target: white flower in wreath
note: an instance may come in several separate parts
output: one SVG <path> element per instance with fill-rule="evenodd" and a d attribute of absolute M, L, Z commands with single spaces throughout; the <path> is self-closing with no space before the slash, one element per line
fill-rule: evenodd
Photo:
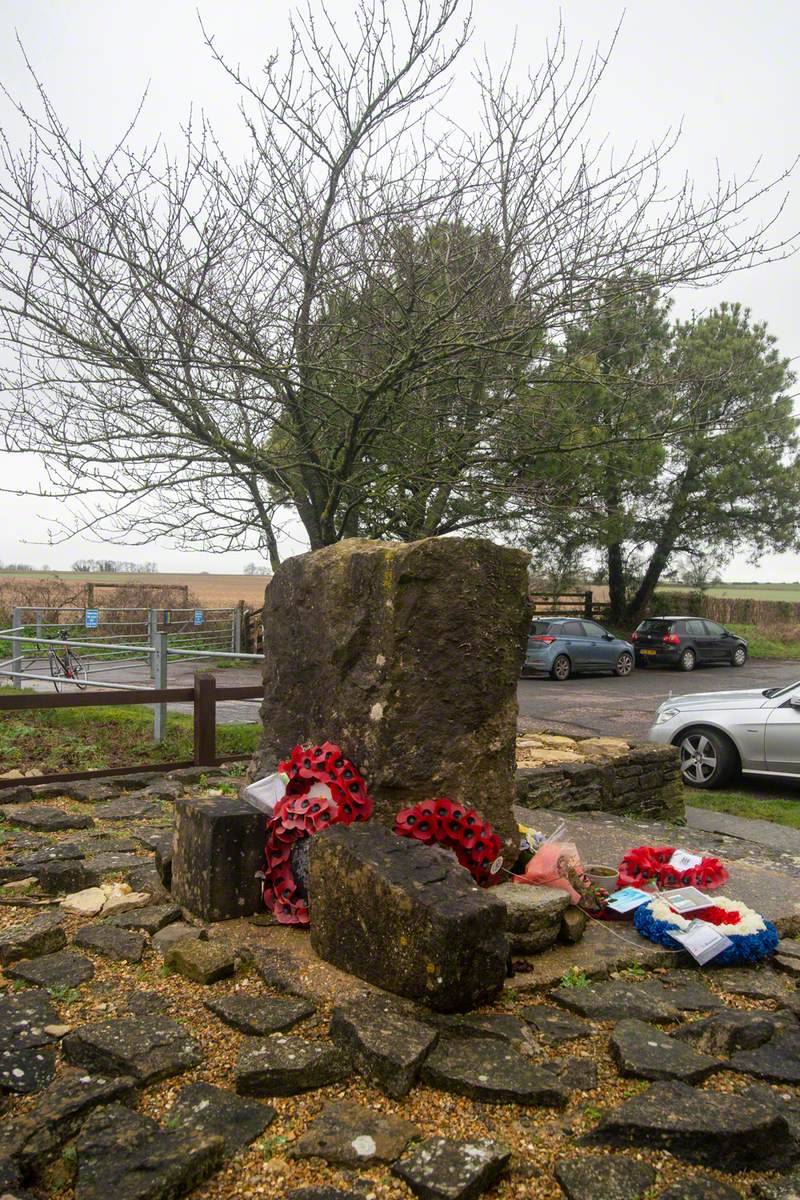
<path fill-rule="evenodd" d="M 709 906 L 717 907 L 726 911 L 738 913 L 740 917 L 739 923 L 718 926 L 719 930 L 727 936 L 744 936 L 763 932 L 766 928 L 763 918 L 757 913 L 740 902 L 721 896 L 715 896 Z M 649 905 L 652 916 L 657 920 L 664 922 L 682 931 L 688 930 L 692 919 L 687 919 L 672 910 L 667 902 L 660 898 L 655 898 Z"/>

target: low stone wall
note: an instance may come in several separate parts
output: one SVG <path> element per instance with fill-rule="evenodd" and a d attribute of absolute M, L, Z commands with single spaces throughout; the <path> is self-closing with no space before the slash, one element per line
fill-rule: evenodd
<path fill-rule="evenodd" d="M 544 808 L 562 811 L 599 811 L 621 814 L 639 814 L 666 820 L 684 816 L 683 786 L 680 777 L 678 750 L 674 747 L 601 738 L 569 738 L 559 735 L 537 734 L 518 738 L 516 789 L 517 803 L 529 809 Z"/>

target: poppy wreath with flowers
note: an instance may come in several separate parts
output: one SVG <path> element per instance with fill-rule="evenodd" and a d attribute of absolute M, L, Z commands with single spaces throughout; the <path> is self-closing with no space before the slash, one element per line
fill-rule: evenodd
<path fill-rule="evenodd" d="M 372 813 L 373 803 L 367 792 L 365 781 L 353 764 L 345 758 L 339 746 L 326 742 L 313 747 L 295 746 L 289 758 L 279 764 L 278 771 L 288 776 L 285 794 L 276 805 L 267 827 L 263 897 L 266 907 L 272 911 L 279 923 L 307 925 L 309 921 L 308 897 L 292 863 L 299 842 L 334 824 L 368 820 Z"/>
<path fill-rule="evenodd" d="M 641 935 L 670 949 L 683 950 L 683 946 L 675 940 L 673 934 L 686 932 L 695 918 L 719 927 L 721 933 L 732 943 L 707 962 L 705 966 L 729 966 L 760 962 L 778 948 L 779 936 L 775 925 L 742 903 L 718 896 L 714 905 L 692 912 L 689 918 L 682 916 L 662 897 L 657 897 L 647 903 L 640 905 L 634 913 L 634 926 Z"/>
<path fill-rule="evenodd" d="M 479 884 L 487 886 L 501 882 L 499 875 L 492 873 L 491 868 L 501 853 L 502 841 L 489 824 L 474 810 L 443 797 L 421 802 L 412 807 L 402 810 L 396 815 L 394 832 L 400 836 L 413 838 L 427 844 L 438 844 L 453 850 L 459 863 L 468 870 Z"/>
<path fill-rule="evenodd" d="M 663 888 L 693 886 L 707 890 L 713 890 L 723 885 L 729 878 L 729 872 L 718 858 L 710 857 L 703 858 L 697 866 L 680 871 L 669 864 L 675 851 L 675 847 L 657 847 L 641 846 L 627 852 L 620 863 L 617 882 L 617 890 L 629 886 L 644 888 L 653 885 Z"/>

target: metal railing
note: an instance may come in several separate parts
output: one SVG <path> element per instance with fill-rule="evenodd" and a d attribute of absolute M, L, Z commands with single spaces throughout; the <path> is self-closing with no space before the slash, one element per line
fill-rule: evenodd
<path fill-rule="evenodd" d="M 93 674 L 129 668 L 133 662 L 149 662 L 152 687 L 139 688 L 138 692 L 145 697 L 149 691 L 163 692 L 167 690 L 169 662 L 213 659 L 263 661 L 263 655 L 234 650 L 176 646 L 170 643 L 169 633 L 157 629 L 158 622 L 150 620 L 150 640 L 146 643 L 120 642 L 103 642 L 96 639 L 58 638 L 44 636 L 45 622 L 40 623 L 39 631 L 27 633 L 29 627 L 22 619 L 22 613 L 32 611 L 28 609 L 13 609 L 12 627 L 0 631 L 0 639 L 10 641 L 10 657 L 0 661 L 0 678 L 10 678 L 12 687 L 19 689 L 25 680 L 50 682 L 83 690 L 88 686 L 122 692 L 131 692 L 131 683 L 118 683 L 90 677 L 90 663 Z M 76 678 L 52 671 L 47 674 L 31 669 L 40 656 L 34 654 L 26 668 L 23 655 L 24 645 L 48 648 L 48 661 L 53 665 L 52 647 L 86 649 L 116 655 L 130 655 L 132 651 L 138 656 L 108 661 L 82 656 L 79 663 L 86 673 Z M 160 744 L 165 734 L 167 701 L 160 699 L 153 705 L 154 717 L 153 740 Z M 217 611 L 242 613 L 240 609 Z M 236 625 L 234 621 L 234 644 L 236 644 Z M 241 618 L 238 627 L 241 636 Z"/>

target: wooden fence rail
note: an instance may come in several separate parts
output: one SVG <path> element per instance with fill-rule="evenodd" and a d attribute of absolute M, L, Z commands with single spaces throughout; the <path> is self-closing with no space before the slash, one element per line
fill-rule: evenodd
<path fill-rule="evenodd" d="M 152 771 L 160 772 L 195 766 L 218 766 L 223 761 L 235 761 L 249 758 L 250 754 L 231 754 L 220 760 L 216 753 L 216 702 L 222 700 L 247 700 L 260 699 L 264 693 L 261 685 L 219 686 L 213 674 L 197 672 L 192 686 L 157 689 L 135 689 L 106 692 L 85 692 L 73 694 L 17 694 L 0 696 L 0 712 L 27 710 L 41 711 L 50 709 L 183 702 L 191 702 L 194 706 L 194 751 L 192 760 L 164 763 L 150 763 L 102 768 L 89 771 L 66 772 L 24 777 L 0 778 L 0 790 L 26 783 L 32 785 L 96 779 Z"/>

